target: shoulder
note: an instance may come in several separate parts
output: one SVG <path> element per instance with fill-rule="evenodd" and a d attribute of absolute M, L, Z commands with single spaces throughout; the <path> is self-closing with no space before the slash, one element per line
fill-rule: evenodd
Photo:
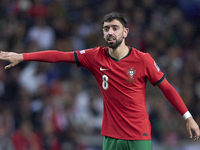
<path fill-rule="evenodd" d="M 91 55 L 96 56 L 94 55 L 98 55 L 99 57 L 100 53 L 102 55 L 108 53 L 108 50 L 107 49 L 109 48 L 105 47 L 101 48 L 103 47 L 96 47 L 94 48 L 87 49 L 81 50 L 79 52 L 80 54 Z"/>
<path fill-rule="evenodd" d="M 78 57 L 89 57 L 91 59 L 95 58 L 95 59 L 100 56 L 105 55 L 106 55 L 107 52 L 108 54 L 107 49 L 106 47 L 101 48 L 103 47 L 96 47 L 94 48 L 87 49 L 76 51 L 75 50 L 75 55 L 78 55 Z"/>
<path fill-rule="evenodd" d="M 135 48 L 131 47 L 133 55 L 136 57 L 138 57 L 144 59 L 150 57 L 152 56 L 148 53 L 146 52 L 143 52 Z"/>
<path fill-rule="evenodd" d="M 87 52 L 105 52 L 107 49 L 107 47 L 99 47 L 101 46 L 93 48 L 87 49 L 84 50 Z"/>

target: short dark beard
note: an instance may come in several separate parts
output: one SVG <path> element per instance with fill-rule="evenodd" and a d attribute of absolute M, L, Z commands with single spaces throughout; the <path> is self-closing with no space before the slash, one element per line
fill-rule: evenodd
<path fill-rule="evenodd" d="M 123 39 L 124 38 L 118 40 L 117 39 L 115 43 L 109 43 L 106 39 L 105 41 L 108 47 L 114 49 L 115 49 L 122 43 Z"/>

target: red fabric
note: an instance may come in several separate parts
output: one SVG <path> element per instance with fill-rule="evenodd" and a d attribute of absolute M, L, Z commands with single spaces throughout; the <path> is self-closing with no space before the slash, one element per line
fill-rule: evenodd
<path fill-rule="evenodd" d="M 44 51 L 29 53 L 23 53 L 24 61 L 34 61 L 49 62 L 53 62 L 51 63 L 58 62 L 62 62 L 75 63 L 74 55 L 73 52 L 64 52 L 53 50 L 46 50 L 48 51 Z"/>
<path fill-rule="evenodd" d="M 162 91 L 163 93 L 171 104 L 178 110 L 181 115 L 184 115 L 188 110 L 185 104 L 182 99 L 178 93 L 173 87 L 165 78 L 164 81 L 159 85 L 158 86 Z"/>
<path fill-rule="evenodd" d="M 146 79 L 148 79 L 154 86 L 162 82 L 164 74 L 160 70 L 155 63 L 152 57 L 147 53 L 143 53 L 131 47 L 129 52 L 125 57 L 120 60 L 115 59 L 108 54 L 108 48 L 97 47 L 97 48 L 81 51 L 76 51 L 75 57 L 78 67 L 84 67 L 88 69 L 92 72 L 95 77 L 97 81 L 102 94 L 104 104 L 102 129 L 101 134 L 107 136 L 119 139 L 130 140 L 151 140 L 151 127 L 147 111 L 145 95 L 146 85 Z"/>

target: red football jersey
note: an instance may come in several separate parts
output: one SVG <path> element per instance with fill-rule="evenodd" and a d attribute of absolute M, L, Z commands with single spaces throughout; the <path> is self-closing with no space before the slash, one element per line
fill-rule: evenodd
<path fill-rule="evenodd" d="M 159 68 L 150 54 L 141 52 L 131 47 L 129 53 L 125 57 L 120 60 L 116 60 L 116 59 L 109 55 L 107 46 L 104 48 L 98 47 L 97 48 L 79 51 L 74 52 L 76 62 L 79 67 L 84 67 L 88 69 L 92 72 L 96 79 L 100 88 L 102 94 L 104 107 L 103 114 L 102 130 L 101 133 L 102 135 L 111 137 L 119 139 L 130 140 L 151 140 L 151 127 L 147 110 L 145 98 L 145 93 L 146 79 L 148 79 L 153 85 L 157 85 L 164 80 L 164 75 Z"/>

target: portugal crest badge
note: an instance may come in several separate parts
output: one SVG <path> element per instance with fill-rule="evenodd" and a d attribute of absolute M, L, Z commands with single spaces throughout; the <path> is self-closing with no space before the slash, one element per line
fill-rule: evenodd
<path fill-rule="evenodd" d="M 134 67 L 129 67 L 129 70 L 127 70 L 127 74 L 129 75 L 129 79 L 126 79 L 126 81 L 132 83 L 136 81 L 134 78 L 135 73 L 136 75 L 136 70 L 134 70 Z"/>

